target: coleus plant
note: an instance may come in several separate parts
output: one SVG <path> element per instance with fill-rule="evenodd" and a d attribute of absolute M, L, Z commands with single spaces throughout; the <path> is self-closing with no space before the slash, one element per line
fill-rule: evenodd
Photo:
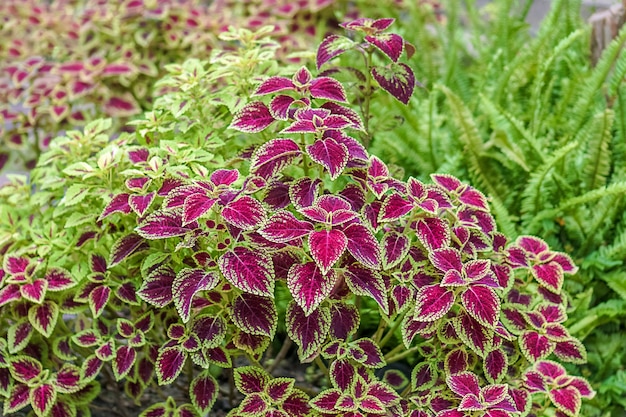
<path fill-rule="evenodd" d="M 329 18 L 322 10 L 334 1 L 303 2 L 284 4 L 277 8 L 268 3 L 215 1 L 210 6 L 196 0 L 173 1 L 169 0 L 146 1 L 142 0 L 80 0 L 47 2 L 39 0 L 7 0 L 0 3 L 0 36 L 3 40 L 0 50 L 0 134 L 3 138 L 0 148 L 0 170 L 11 157 L 13 163 L 24 162 L 28 170 L 33 167 L 39 154 L 57 134 L 71 128 L 83 127 L 90 121 L 100 117 L 113 117 L 117 130 L 130 118 L 150 109 L 162 91 L 154 89 L 154 82 L 164 75 L 166 65 L 190 58 L 209 59 L 213 50 L 224 46 L 217 35 L 228 30 L 230 25 L 257 30 L 268 25 L 281 43 L 278 59 L 286 62 L 288 53 L 313 47 L 316 24 Z M 270 7 L 277 13 L 267 13 Z"/>
<path fill-rule="evenodd" d="M 8 325 L 0 340 L 0 387 L 5 415 L 30 405 L 37 416 L 88 415 L 85 399 L 97 395 L 99 375 L 124 382 L 125 392 L 135 400 L 158 385 L 184 384 L 188 403 L 179 404 L 171 397 L 144 410 L 142 416 L 191 416 L 209 413 L 220 394 L 216 367 L 231 377 L 240 395 L 229 416 L 396 416 L 400 417 L 544 415 L 577 416 L 582 400 L 595 394 L 585 379 L 569 375 L 558 362 L 585 362 L 585 349 L 565 328 L 567 297 L 562 288 L 565 275 L 577 272 L 568 255 L 552 251 L 539 237 L 524 236 L 512 241 L 497 230 L 485 195 L 448 174 L 431 175 L 432 183 L 393 178 L 388 167 L 349 133 L 366 129 L 359 114 L 347 106 L 348 96 L 337 79 L 302 68 L 290 77 L 270 77 L 259 85 L 254 94 L 271 99 L 244 104 L 229 125 L 253 146 L 229 161 L 234 167 L 205 168 L 215 162 L 199 147 L 170 140 L 136 142 L 128 133 L 109 143 L 104 121 L 55 141 L 33 174 L 37 191 L 18 179 L 4 191 L 8 204 L 2 208 L 3 239 L 0 299 L 1 317 Z M 287 354 L 290 343 L 296 343 L 298 360 L 318 366 L 325 382 L 314 389 L 297 385 L 292 375 L 273 375 L 275 364 Z M 343 26 L 365 30 L 372 46 L 391 39 L 381 50 L 399 43 L 395 36 L 379 38 L 392 21 L 360 19 Z M 364 313 L 374 310 L 381 320 L 374 330 L 362 324 Z M 403 360 L 410 366 L 406 375 L 387 366 Z M 284 347 L 272 358 L 269 347 L 282 341 Z M 82 156 L 86 159 L 67 166 L 67 158 Z M 22 234 L 36 224 L 37 233 Z M 159 133 L 144 125 L 145 133 Z"/>

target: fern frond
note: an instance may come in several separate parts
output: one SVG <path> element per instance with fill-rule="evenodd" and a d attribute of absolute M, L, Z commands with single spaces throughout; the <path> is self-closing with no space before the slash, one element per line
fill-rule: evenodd
<path fill-rule="evenodd" d="M 515 224 L 516 219 L 512 217 L 504 203 L 497 197 L 492 195 L 490 198 L 490 202 L 491 210 L 495 218 L 498 229 L 510 238 L 514 240 L 518 235 L 518 233 Z"/>
<path fill-rule="evenodd" d="M 543 210 L 533 217 L 526 227 L 529 233 L 536 234 L 538 230 L 541 221 L 547 219 L 554 218 L 560 214 L 568 211 L 573 208 L 596 201 L 606 196 L 613 195 L 621 195 L 626 193 L 626 181 L 621 181 L 612 184 L 606 187 L 599 188 L 561 202 L 559 206 L 553 209 Z"/>
<path fill-rule="evenodd" d="M 590 135 L 587 144 L 582 153 L 582 161 L 583 187 L 590 190 L 597 188 L 606 184 L 606 180 L 611 167 L 611 153 L 609 145 L 612 138 L 612 130 L 614 115 L 612 110 L 608 109 L 603 112 L 594 116 L 593 120 L 590 121 Z"/>
<path fill-rule="evenodd" d="M 615 174 L 621 175 L 626 174 L 626 83 L 618 89 L 614 109 L 616 116 L 615 123 L 616 131 L 613 140 L 613 170 Z"/>
<path fill-rule="evenodd" d="M 601 274 L 600 278 L 607 283 L 608 286 L 624 300 L 626 300 L 626 272 L 620 270 L 618 271 L 614 271 L 611 273 L 605 274 Z"/>
<path fill-rule="evenodd" d="M 522 122 L 507 111 L 498 106 L 481 93 L 480 98 L 485 110 L 490 117 L 493 129 L 498 129 L 508 133 L 512 136 L 509 146 L 499 146 L 504 152 L 521 166 L 524 170 L 529 171 L 525 157 L 516 143 L 521 139 L 527 143 L 534 152 L 538 158 L 538 163 L 542 163 L 544 153 L 541 148 L 535 137 L 524 127 Z"/>
<path fill-rule="evenodd" d="M 613 39 L 604 51 L 594 70 L 588 78 L 580 94 L 579 99 L 572 112 L 574 116 L 571 122 L 572 129 L 570 131 L 575 132 L 579 130 L 588 119 L 592 105 L 597 98 L 609 74 L 620 54 L 622 50 L 622 46 L 626 40 L 626 25 L 624 25 L 615 39 Z"/>
<path fill-rule="evenodd" d="M 570 46 L 583 35 L 588 34 L 588 29 L 581 28 L 569 34 L 566 38 L 562 39 L 552 51 L 550 55 L 542 64 L 536 78 L 535 78 L 530 100 L 532 111 L 531 128 L 534 130 L 542 113 L 541 110 L 545 107 L 542 105 L 545 101 L 545 88 L 548 71 L 557 57 L 569 50 Z"/>
<path fill-rule="evenodd" d="M 492 196 L 498 197 L 500 185 L 497 182 L 498 175 L 493 173 L 493 164 L 488 164 L 483 156 L 484 148 L 484 144 L 482 140 L 475 120 L 468 108 L 457 95 L 444 85 L 436 85 L 434 88 L 444 93 L 447 99 L 447 103 L 452 113 L 454 122 L 460 132 L 459 139 L 464 146 L 465 150 L 465 155 L 470 173 L 471 173 L 478 185 L 483 187 Z"/>
<path fill-rule="evenodd" d="M 544 194 L 543 189 L 544 184 L 550 176 L 550 173 L 555 166 L 565 158 L 568 154 L 579 146 L 579 142 L 571 142 L 554 152 L 552 156 L 544 161 L 543 165 L 538 166 L 535 171 L 531 173 L 530 178 L 522 195 L 522 212 L 526 223 L 534 217 L 541 209 L 541 201 Z"/>

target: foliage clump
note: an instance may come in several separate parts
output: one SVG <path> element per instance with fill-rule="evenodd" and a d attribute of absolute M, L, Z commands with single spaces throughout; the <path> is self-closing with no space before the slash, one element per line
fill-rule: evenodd
<path fill-rule="evenodd" d="M 218 398 L 221 378 L 230 375 L 241 397 L 228 416 L 456 416 L 579 415 L 582 399 L 596 394 L 584 378 L 569 375 L 560 362 L 581 363 L 586 360 L 585 347 L 567 330 L 565 276 L 578 270 L 568 255 L 550 249 L 542 239 L 532 236 L 509 237 L 498 231 L 485 194 L 449 174 L 433 174 L 428 181 L 398 179 L 381 159 L 370 154 L 372 103 L 379 88 L 406 105 L 417 83 L 412 69 L 400 59 L 416 49 L 389 29 L 395 20 L 362 18 L 342 24 L 351 37 L 329 36 L 317 50 L 317 68 L 327 68 L 315 77 L 307 67 L 287 68 L 256 83 L 235 70 L 243 59 L 273 60 L 272 51 L 261 55 L 264 34 L 233 30 L 226 36 L 242 45 L 242 50 L 225 52 L 212 64 L 192 60 L 173 67 L 161 86 L 179 87 L 156 102 L 153 111 L 134 123 L 137 132 L 108 136 L 109 120 L 98 120 L 53 141 L 29 177 L 16 177 L 1 192 L 0 216 L 2 251 L 0 316 L 6 324 L 0 334 L 0 387 L 5 415 L 29 406 L 37 416 L 89 415 L 88 404 L 97 396 L 103 375 L 123 383 L 126 394 L 139 403 L 145 391 L 183 381 L 186 401 L 180 405 L 171 397 L 155 404 L 144 404 L 143 416 L 168 415 L 191 416 L 209 413 Z M 315 363 L 324 381 L 315 389 L 299 386 L 291 375 L 274 376 L 276 364 L 286 355 L 294 342 L 300 363 Z M 344 84 L 333 76 L 332 60 L 361 52 L 364 64 L 351 70 L 358 97 L 351 101 Z M 224 98 L 219 84 L 233 85 L 238 99 Z M 406 374 L 387 366 L 405 360 L 410 370 Z M 358 102 L 361 114 L 348 106 L 350 101 Z M 372 327 L 366 321 L 367 315 L 378 318 Z"/>

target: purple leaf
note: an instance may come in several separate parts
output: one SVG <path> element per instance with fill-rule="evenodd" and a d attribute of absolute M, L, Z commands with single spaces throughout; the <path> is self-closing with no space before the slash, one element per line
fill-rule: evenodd
<path fill-rule="evenodd" d="M 330 307 L 331 322 L 330 335 L 332 338 L 346 340 L 358 329 L 360 322 L 360 315 L 358 310 L 354 305 L 342 303 L 332 303 Z"/>
<path fill-rule="evenodd" d="M 458 250 L 453 248 L 444 248 L 435 250 L 429 254 L 429 257 L 434 266 L 443 272 L 446 272 L 450 270 L 461 272 L 463 266 L 461 260 L 461 256 Z"/>
<path fill-rule="evenodd" d="M 110 266 L 116 265 L 141 249 L 145 249 L 147 245 L 142 237 L 134 233 L 122 237 L 114 243 L 111 249 L 110 262 Z"/>
<path fill-rule="evenodd" d="M 272 338 L 276 331 L 278 320 L 278 314 L 273 300 L 265 297 L 244 293 L 238 296 L 232 303 L 232 314 L 231 318 L 234 324 L 240 329 L 248 334 L 266 336 Z"/>
<path fill-rule="evenodd" d="M 519 345 L 522 352 L 526 358 L 533 363 L 550 355 L 555 347 L 555 343 L 548 338 L 534 331 L 525 331 L 519 338 Z"/>
<path fill-rule="evenodd" d="M 48 415 L 56 401 L 57 393 L 53 384 L 45 383 L 31 389 L 29 397 L 32 408 L 37 416 L 43 416 Z"/>
<path fill-rule="evenodd" d="M 457 374 L 448 376 L 446 379 L 446 383 L 454 393 L 463 398 L 465 395 L 472 394 L 476 396 L 480 395 L 480 390 L 478 377 L 474 373 L 470 372 L 462 372 Z"/>
<path fill-rule="evenodd" d="M 415 319 L 421 321 L 434 321 L 443 317 L 451 308 L 454 303 L 455 297 L 454 293 L 452 290 L 436 285 L 430 285 L 421 288 L 417 291 L 415 302 L 416 306 L 415 313 Z"/>
<path fill-rule="evenodd" d="M 198 337 L 203 346 L 210 348 L 214 348 L 221 344 L 226 334 L 226 324 L 223 318 L 219 316 L 214 317 L 210 315 L 205 314 L 194 317 L 193 324 L 191 328 L 193 333 Z"/>
<path fill-rule="evenodd" d="M 60 291 L 65 290 L 72 287 L 76 284 L 67 270 L 60 268 L 52 267 L 47 270 L 45 279 L 48 281 L 48 291 Z"/>
<path fill-rule="evenodd" d="M 263 370 L 259 368 L 251 366 L 246 366 L 242 367 L 238 367 L 234 369 L 234 381 L 237 388 L 243 395 L 249 395 L 263 392 L 270 381 L 271 378 L 269 374 Z"/>
<path fill-rule="evenodd" d="M 104 109 L 105 113 L 109 116 L 122 118 L 123 117 L 128 117 L 132 116 L 141 112 L 141 108 L 139 105 L 130 93 L 123 94 L 123 96 L 111 97 L 104 103 Z"/>
<path fill-rule="evenodd" d="M 381 351 L 377 344 L 372 340 L 368 338 L 362 338 L 352 342 L 352 345 L 358 346 L 362 350 L 364 354 L 363 358 L 357 360 L 361 363 L 367 367 L 374 368 L 378 368 L 383 367 L 386 363 L 384 359 Z"/>
<path fill-rule="evenodd" d="M 261 146 L 254 153 L 250 165 L 250 172 L 267 179 L 275 175 L 283 169 L 302 153 L 298 144 L 290 139 L 273 139 Z"/>
<path fill-rule="evenodd" d="M 43 368 L 40 362 L 35 359 L 28 356 L 14 356 L 10 358 L 10 368 L 11 374 L 16 381 L 27 384 L 39 377 L 42 372 Z"/>
<path fill-rule="evenodd" d="M 405 199 L 398 194 L 392 194 L 386 198 L 382 205 L 378 220 L 382 222 L 394 221 L 404 216 L 411 211 L 414 207 L 414 203 Z"/>
<path fill-rule="evenodd" d="M 217 199 L 208 197 L 204 192 L 200 193 L 196 193 L 189 195 L 184 199 L 182 217 L 182 222 L 184 226 L 196 220 L 202 216 L 212 208 L 217 200 Z"/>
<path fill-rule="evenodd" d="M 130 195 L 127 193 L 123 193 L 115 196 L 112 199 L 107 205 L 99 216 L 98 221 L 100 221 L 112 214 L 118 212 L 122 213 L 127 214 L 131 212 L 131 208 L 129 203 L 129 199 Z"/>
<path fill-rule="evenodd" d="M 24 284 L 20 287 L 20 291 L 23 298 L 38 304 L 42 303 L 46 294 L 48 285 L 47 281 L 43 279 L 35 279 L 32 283 L 28 283 Z"/>
<path fill-rule="evenodd" d="M 583 364 L 587 362 L 587 354 L 586 350 L 584 346 L 581 342 L 576 339 L 571 339 L 566 341 L 562 341 L 557 342 L 554 350 L 554 354 L 562 361 L 567 362 L 578 364 Z"/>
<path fill-rule="evenodd" d="M 272 379 L 267 385 L 265 389 L 268 396 L 273 402 L 282 403 L 293 392 L 293 388 L 295 384 L 295 380 L 291 378 L 280 377 Z"/>
<path fill-rule="evenodd" d="M 104 310 L 107 304 L 110 299 L 111 294 L 111 290 L 109 287 L 101 285 L 93 289 L 89 294 L 88 299 L 90 308 L 94 317 L 99 317 Z"/>
<path fill-rule="evenodd" d="M 257 101 L 249 103 L 238 112 L 234 116 L 230 126 L 229 127 L 245 133 L 256 133 L 261 131 L 268 127 L 274 120 L 269 110 L 265 104 Z"/>
<path fill-rule="evenodd" d="M 568 386 L 566 387 L 558 388 L 550 390 L 548 394 L 553 404 L 561 411 L 568 416 L 573 417 L 578 416 L 581 406 L 581 395 L 575 387 Z"/>
<path fill-rule="evenodd" d="M 356 130 L 364 130 L 363 123 L 358 113 L 352 109 L 343 105 L 340 105 L 333 102 L 327 102 L 320 107 L 331 111 L 331 114 L 342 116 L 350 121 L 350 127 Z"/>
<path fill-rule="evenodd" d="M 191 402 L 198 412 L 205 414 L 211 409 L 217 398 L 219 390 L 219 386 L 214 377 L 210 374 L 208 370 L 205 370 L 192 381 L 189 387 L 189 394 Z"/>
<path fill-rule="evenodd" d="M 282 120 L 288 120 L 290 116 L 290 108 L 297 100 L 292 97 L 285 95 L 278 95 L 271 100 L 270 104 L 269 109 L 272 115 L 275 119 Z"/>
<path fill-rule="evenodd" d="M 404 49 L 404 43 L 403 38 L 399 35 L 391 33 L 383 33 L 367 36 L 363 39 L 376 47 L 394 62 L 397 62 Z"/>
<path fill-rule="evenodd" d="M 311 206 L 316 199 L 322 183 L 319 179 L 312 180 L 308 178 L 301 178 L 291 184 L 289 193 L 293 205 L 298 209 Z"/>
<path fill-rule="evenodd" d="M 137 355 L 135 349 L 129 346 L 120 346 L 116 351 L 112 366 L 113 370 L 116 380 L 120 380 L 129 373 L 133 366 Z"/>
<path fill-rule="evenodd" d="M 550 250 L 546 242 L 539 238 L 534 236 L 520 236 L 516 241 L 517 245 L 530 254 L 539 255 Z"/>
<path fill-rule="evenodd" d="M 237 247 L 225 253 L 219 258 L 218 263 L 220 270 L 226 279 L 236 287 L 245 292 L 268 297 L 273 298 L 274 286 L 274 279 L 275 281 L 273 266 L 271 259 L 268 255 L 250 250 L 244 247 Z"/>
<path fill-rule="evenodd" d="M 229 186 L 238 180 L 239 176 L 239 171 L 235 169 L 216 169 L 210 176 L 210 181 L 216 186 Z"/>
<path fill-rule="evenodd" d="M 384 235 L 381 245 L 382 247 L 382 261 L 383 269 L 386 270 L 390 269 L 399 264 L 408 254 L 410 246 L 410 240 L 405 236 L 394 232 L 390 232 Z"/>
<path fill-rule="evenodd" d="M 83 380 L 81 382 L 80 369 L 74 365 L 66 363 L 62 367 L 57 373 L 55 380 L 55 384 L 59 392 L 64 393 L 71 393 L 75 392 L 79 390 L 83 384 Z"/>
<path fill-rule="evenodd" d="M 326 274 L 344 252 L 348 244 L 348 240 L 345 235 L 345 234 L 338 230 L 322 230 L 312 232 L 309 236 L 309 247 L 311 255 L 321 270 L 322 274 Z"/>
<path fill-rule="evenodd" d="M 342 358 L 332 362 L 329 368 L 329 375 L 330 379 L 334 386 L 338 388 L 343 391 L 347 391 L 353 382 L 356 375 L 356 370 L 354 366 L 350 363 L 348 359 Z"/>
<path fill-rule="evenodd" d="M 480 285 L 475 285 L 467 288 L 463 293 L 461 297 L 462 303 L 469 314 L 481 324 L 488 327 L 494 328 L 499 319 L 500 313 L 500 300 L 494 290 L 488 287 Z"/>
<path fill-rule="evenodd" d="M 157 307 L 162 308 L 169 304 L 173 300 L 172 287 L 174 281 L 176 277 L 173 271 L 168 267 L 160 267 L 152 272 L 143 282 L 138 292 L 139 297 L 148 303 Z"/>
<path fill-rule="evenodd" d="M 416 229 L 418 238 L 423 245 L 431 251 L 450 245 L 450 231 L 447 222 L 437 217 L 428 217 L 418 220 Z"/>
<path fill-rule="evenodd" d="M 388 92 L 394 97 L 404 104 L 408 104 L 416 84 L 415 76 L 411 68 L 407 65 L 403 63 L 393 63 L 385 67 L 373 67 L 371 73 L 374 78 L 382 88 Z"/>
<path fill-rule="evenodd" d="M 460 193 L 458 198 L 460 202 L 471 207 L 481 210 L 487 211 L 489 210 L 486 197 L 481 192 L 477 190 L 472 187 L 468 187 Z"/>
<path fill-rule="evenodd" d="M 201 291 L 209 291 L 216 287 L 220 280 L 219 276 L 215 272 L 199 269 L 183 268 L 177 275 L 172 284 L 171 289 L 175 306 L 184 324 L 189 320 L 193 299 L 196 294 Z"/>
<path fill-rule="evenodd" d="M 264 81 L 259 86 L 256 90 L 253 95 L 256 96 L 269 94 L 285 90 L 294 90 L 295 87 L 291 79 L 285 78 L 286 77 L 273 76 Z"/>
<path fill-rule="evenodd" d="M 337 35 L 329 35 L 320 44 L 317 51 L 316 63 L 318 71 L 326 62 L 342 54 L 354 46 L 355 43 L 351 40 L 349 38 Z"/>
<path fill-rule="evenodd" d="M 156 362 L 156 367 L 155 367 L 157 378 L 159 385 L 167 385 L 172 383 L 178 376 L 181 372 L 187 357 L 187 353 L 179 346 L 174 346 L 172 347 L 168 347 L 160 350 Z"/>
<path fill-rule="evenodd" d="M 289 271 L 287 279 L 287 285 L 294 300 L 303 310 L 308 317 L 328 296 L 334 287 L 337 278 L 333 269 L 324 275 L 313 261 L 305 264 L 297 264 L 292 266 Z"/>
<path fill-rule="evenodd" d="M 28 314 L 29 321 L 36 330 L 47 338 L 50 336 L 56 325 L 59 313 L 59 307 L 54 301 L 47 300 L 40 305 L 34 305 L 29 309 Z"/>
<path fill-rule="evenodd" d="M 270 407 L 264 397 L 257 393 L 255 393 L 246 396 L 241 402 L 238 408 L 243 415 L 248 416 L 267 415 L 266 410 Z"/>
<path fill-rule="evenodd" d="M 325 167 L 329 173 L 331 180 L 337 179 L 347 165 L 349 155 L 347 147 L 345 145 L 338 143 L 333 138 L 317 139 L 312 145 L 307 146 L 307 152 L 313 161 Z"/>
<path fill-rule="evenodd" d="M 452 351 L 446 355 L 444 363 L 444 368 L 447 374 L 454 374 L 465 371 L 469 369 L 471 365 L 469 356 L 464 347 L 462 347 Z"/>
<path fill-rule="evenodd" d="M 454 319 L 453 323 L 455 331 L 464 344 L 468 346 L 480 356 L 483 357 L 490 350 L 493 344 L 494 331 L 483 326 L 468 314 L 460 314 L 460 316 Z"/>
<path fill-rule="evenodd" d="M 310 401 L 310 405 L 315 409 L 323 413 L 329 414 L 330 413 L 336 412 L 337 408 L 336 407 L 342 395 L 341 390 L 332 388 L 324 390 Z"/>
<path fill-rule="evenodd" d="M 564 280 L 563 271 L 560 265 L 555 262 L 550 262 L 545 264 L 533 265 L 531 269 L 532 274 L 538 282 L 549 290 L 555 293 L 560 293 Z"/>
<path fill-rule="evenodd" d="M 248 230 L 254 229 L 256 227 L 266 219 L 265 211 L 260 202 L 249 196 L 243 196 L 227 204 L 222 211 L 222 217 L 228 222 L 241 229 Z"/>
<path fill-rule="evenodd" d="M 347 102 L 345 91 L 341 83 L 334 79 L 329 77 L 320 77 L 312 80 L 309 89 L 311 97 L 341 102 Z"/>
<path fill-rule="evenodd" d="M 129 204 L 135 213 L 139 216 L 142 217 L 156 196 L 156 192 L 151 192 L 145 195 L 131 195 L 129 199 Z"/>
<path fill-rule="evenodd" d="M 21 299 L 22 297 L 20 290 L 20 286 L 17 284 L 10 284 L 1 289 L 0 290 L 0 307 L 13 301 Z"/>
<path fill-rule="evenodd" d="M 270 218 L 258 232 L 265 238 L 273 242 L 280 243 L 285 243 L 300 238 L 309 234 L 315 228 L 311 222 L 297 220 L 294 215 L 288 211 L 279 211 Z"/>
<path fill-rule="evenodd" d="M 183 223 L 181 215 L 175 212 L 167 211 L 151 213 L 136 229 L 140 236 L 150 240 L 167 238 L 171 237 L 182 236 L 194 229 L 183 225 Z"/>
<path fill-rule="evenodd" d="M 484 374 L 488 381 L 492 383 L 496 383 L 500 381 L 505 374 L 508 369 L 508 359 L 505 353 L 501 349 L 497 349 L 490 352 L 485 358 L 483 365 Z"/>
<path fill-rule="evenodd" d="M 356 264 L 354 264 L 345 269 L 344 275 L 346 283 L 350 289 L 355 295 L 368 296 L 374 299 L 378 304 L 384 314 L 389 314 L 389 308 L 385 285 L 383 279 L 379 273 L 375 271 Z"/>
<path fill-rule="evenodd" d="M 344 234 L 348 240 L 347 247 L 348 251 L 360 262 L 367 267 L 374 269 L 380 269 L 381 252 L 379 244 L 372 232 L 366 227 L 357 223 L 352 223 L 343 229 Z"/>
<path fill-rule="evenodd" d="M 315 310 L 308 316 L 295 302 L 291 302 L 287 308 L 286 319 L 287 332 L 290 338 L 299 346 L 298 353 L 301 360 L 307 359 L 319 349 L 326 338 L 330 328 L 330 314 L 328 308 L 322 307 Z"/>

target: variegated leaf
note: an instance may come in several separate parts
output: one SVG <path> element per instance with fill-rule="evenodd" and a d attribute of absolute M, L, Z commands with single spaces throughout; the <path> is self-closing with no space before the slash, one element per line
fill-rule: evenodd
<path fill-rule="evenodd" d="M 235 298 L 232 303 L 232 321 L 237 327 L 248 334 L 266 336 L 272 338 L 276 331 L 278 320 L 278 315 L 274 301 L 269 298 L 244 293 Z"/>
<path fill-rule="evenodd" d="M 299 346 L 298 353 L 301 360 L 308 359 L 320 348 L 326 338 L 330 328 L 330 313 L 327 307 L 320 307 L 307 316 L 302 308 L 299 307 L 295 302 L 291 302 L 287 308 L 286 321 L 287 331 L 290 338 Z"/>
<path fill-rule="evenodd" d="M 311 314 L 328 296 L 334 287 L 337 279 L 335 272 L 331 270 L 324 275 L 314 261 L 303 264 L 297 264 L 292 266 L 289 270 L 287 278 L 287 285 L 292 295 L 295 302 L 302 308 L 306 315 Z"/>
<path fill-rule="evenodd" d="M 241 290 L 249 293 L 273 298 L 275 281 L 273 265 L 271 258 L 265 254 L 256 252 L 244 247 L 239 246 L 225 253 L 219 258 L 218 263 L 221 272 L 228 281 Z"/>
<path fill-rule="evenodd" d="M 189 320 L 193 298 L 199 291 L 209 291 L 216 287 L 220 280 L 218 275 L 212 271 L 208 272 L 202 269 L 183 268 L 177 275 L 172 284 L 171 290 L 175 306 L 184 324 Z"/>

